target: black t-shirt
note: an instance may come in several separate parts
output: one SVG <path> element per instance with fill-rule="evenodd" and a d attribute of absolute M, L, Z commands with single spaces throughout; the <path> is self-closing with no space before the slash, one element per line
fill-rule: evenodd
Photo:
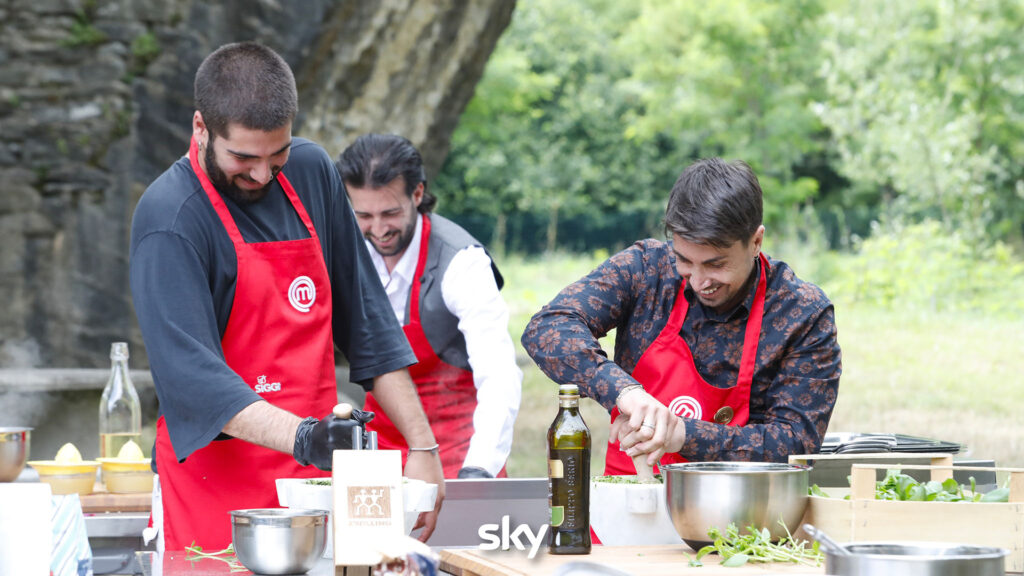
<path fill-rule="evenodd" d="M 130 282 L 134 305 L 149 359 L 158 399 L 179 461 L 216 438 L 229 419 L 260 398 L 225 362 L 220 342 L 229 318 L 234 297 L 237 262 L 232 243 L 185 155 L 148 187 L 133 215 L 130 257 Z M 416 360 L 396 319 L 371 262 L 336 168 L 322 148 L 306 139 L 294 138 L 284 173 L 294 187 L 319 236 L 331 284 L 335 343 L 349 361 L 351 380 L 371 389 L 373 377 L 414 364 Z M 309 234 L 277 181 L 260 202 L 242 205 L 222 196 L 246 243 L 308 239 Z M 321 418 L 325 414 L 298 414 Z"/>

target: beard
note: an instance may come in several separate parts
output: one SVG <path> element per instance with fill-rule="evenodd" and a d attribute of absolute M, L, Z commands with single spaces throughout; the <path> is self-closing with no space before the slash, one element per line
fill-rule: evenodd
<path fill-rule="evenodd" d="M 237 204 L 245 204 L 258 202 L 268 194 L 279 170 L 274 171 L 272 178 L 265 186 L 257 190 L 246 190 L 237 186 L 218 165 L 215 158 L 213 148 L 213 137 L 205 149 L 204 157 L 209 180 L 218 191 L 229 198 Z"/>
<path fill-rule="evenodd" d="M 382 251 L 376 243 L 371 241 L 379 254 L 390 257 L 402 254 L 410 245 L 413 239 L 417 222 L 419 217 L 419 213 L 414 211 L 409 223 L 404 229 L 398 232 L 398 239 L 394 246 L 386 251 Z"/>

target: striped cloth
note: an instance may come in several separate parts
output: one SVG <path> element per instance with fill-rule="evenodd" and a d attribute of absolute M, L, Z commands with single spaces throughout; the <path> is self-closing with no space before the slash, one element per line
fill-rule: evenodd
<path fill-rule="evenodd" d="M 52 496 L 51 524 L 53 532 L 53 548 L 50 567 L 52 576 L 93 576 L 92 553 L 88 540 L 79 494 Z"/>

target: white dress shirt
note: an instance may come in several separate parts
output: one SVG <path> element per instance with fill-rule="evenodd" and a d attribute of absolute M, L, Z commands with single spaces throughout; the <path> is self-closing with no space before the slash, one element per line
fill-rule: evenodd
<path fill-rule="evenodd" d="M 495 476 L 504 465 L 511 450 L 514 423 L 520 406 L 522 373 L 516 364 L 514 346 L 508 331 L 509 312 L 495 282 L 490 259 L 482 247 L 472 246 L 459 251 L 451 260 L 441 282 L 442 298 L 448 310 L 459 320 L 458 327 L 466 342 L 468 358 L 477 392 L 477 406 L 473 415 L 474 431 L 463 466 L 480 467 Z M 418 259 L 422 230 L 422 216 L 417 221 L 411 243 L 390 274 L 382 257 L 368 240 L 367 247 L 397 319 L 405 326 L 405 313 Z"/>

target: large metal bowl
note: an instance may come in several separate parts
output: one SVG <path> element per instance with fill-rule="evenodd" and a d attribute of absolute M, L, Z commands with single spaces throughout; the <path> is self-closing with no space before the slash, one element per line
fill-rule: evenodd
<path fill-rule="evenodd" d="M 826 550 L 826 573 L 838 576 L 873 576 L 883 574 L 898 574 L 902 576 L 1003 576 L 1005 572 L 1005 558 L 1010 552 L 1002 548 L 940 543 L 918 542 L 895 543 L 856 543 L 843 545 L 848 555 Z"/>
<path fill-rule="evenodd" d="M 0 482 L 8 482 L 13 481 L 19 476 L 25 465 L 29 454 L 30 436 L 31 427 L 0 427 Z"/>
<path fill-rule="evenodd" d="M 775 463 L 743 462 L 691 462 L 662 466 L 661 470 L 666 483 L 666 498 L 670 516 L 677 533 L 690 547 L 696 549 L 709 543 L 708 530 L 713 527 L 724 533 L 730 523 L 735 524 L 743 534 L 749 526 L 769 530 L 774 540 L 786 536 L 786 528 L 793 533 L 799 526 L 808 502 L 808 480 L 809 466 Z M 778 523 L 781 519 L 785 524 L 785 528 Z"/>
<path fill-rule="evenodd" d="M 322 555 L 327 542 L 327 523 L 328 511 L 308 509 L 244 509 L 231 511 L 233 544 L 236 557 L 246 568 L 255 573 L 268 575 L 299 574 L 308 572 Z"/>

